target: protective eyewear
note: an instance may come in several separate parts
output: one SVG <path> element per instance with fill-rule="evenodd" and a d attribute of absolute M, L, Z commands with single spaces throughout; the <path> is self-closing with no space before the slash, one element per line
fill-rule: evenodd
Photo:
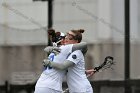
<path fill-rule="evenodd" d="M 71 40 L 75 40 L 75 36 L 73 34 L 67 33 L 66 35 L 67 39 Z"/>

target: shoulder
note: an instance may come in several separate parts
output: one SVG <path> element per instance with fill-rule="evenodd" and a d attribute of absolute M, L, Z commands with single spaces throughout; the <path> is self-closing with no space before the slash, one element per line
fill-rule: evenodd
<path fill-rule="evenodd" d="M 68 60 L 76 64 L 82 60 L 84 59 L 82 58 L 84 58 L 82 53 L 81 50 L 77 50 L 73 52 L 72 52 L 67 59 Z"/>
<path fill-rule="evenodd" d="M 75 51 L 71 53 L 72 58 L 78 57 L 79 58 L 83 57 L 83 55 L 81 51 L 82 50 L 75 50 Z"/>
<path fill-rule="evenodd" d="M 72 54 L 78 54 L 76 55 L 80 54 L 78 55 L 82 54 L 81 50 L 74 50 L 76 51 L 72 52 Z"/>

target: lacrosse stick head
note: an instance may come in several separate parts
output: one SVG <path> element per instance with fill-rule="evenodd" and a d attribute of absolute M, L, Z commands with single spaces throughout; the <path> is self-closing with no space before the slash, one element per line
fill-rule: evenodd
<path fill-rule="evenodd" d="M 115 59 L 111 56 L 107 56 L 104 61 L 100 66 L 94 68 L 95 71 L 96 69 L 96 73 L 97 72 L 102 69 L 103 70 L 104 70 L 111 67 L 114 63 L 113 59 L 114 60 Z"/>
<path fill-rule="evenodd" d="M 109 61 L 107 60 L 113 61 L 113 57 L 111 56 L 107 56 L 105 59 L 105 61 Z"/>
<path fill-rule="evenodd" d="M 114 64 L 114 58 L 111 56 L 107 56 L 105 59 L 106 65 L 110 65 Z"/>

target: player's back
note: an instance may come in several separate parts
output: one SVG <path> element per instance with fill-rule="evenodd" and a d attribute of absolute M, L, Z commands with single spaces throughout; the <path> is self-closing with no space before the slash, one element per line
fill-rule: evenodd
<path fill-rule="evenodd" d="M 62 81 L 65 73 L 64 69 L 62 72 L 62 70 L 58 70 L 57 68 L 57 70 L 51 67 L 47 67 L 43 72 L 40 77 L 38 81 L 37 82 L 36 87 L 47 87 L 52 89 L 59 90 L 59 91 L 62 90 Z M 72 46 L 74 45 L 64 45 L 66 46 L 62 46 L 60 47 L 61 51 L 58 55 L 55 56 L 52 52 L 49 56 L 50 60 L 52 60 L 52 61 L 57 63 L 64 62 L 64 61 L 71 52 L 72 50 Z"/>

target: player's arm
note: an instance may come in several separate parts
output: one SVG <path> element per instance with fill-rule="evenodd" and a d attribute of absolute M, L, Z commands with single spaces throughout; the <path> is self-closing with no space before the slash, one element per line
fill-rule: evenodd
<path fill-rule="evenodd" d="M 80 56 L 82 55 L 78 54 L 82 52 L 80 51 L 74 51 L 74 52 L 70 54 L 68 58 L 63 62 L 59 63 L 53 62 L 48 59 L 45 59 L 43 62 L 43 63 L 45 66 L 49 66 L 57 69 L 64 70 L 70 67 L 75 65 L 76 64 L 81 60 Z"/>
<path fill-rule="evenodd" d="M 48 59 L 45 59 L 43 62 L 43 63 L 45 66 L 49 66 L 60 70 L 65 70 L 70 67 L 74 65 L 74 63 L 68 60 L 63 61 L 65 62 L 59 63 L 53 62 Z"/>
<path fill-rule="evenodd" d="M 76 50 L 81 50 L 83 54 L 86 54 L 87 50 L 88 50 L 87 45 L 87 43 L 85 42 L 80 42 L 82 43 L 73 44 L 72 51 L 72 52 Z"/>
<path fill-rule="evenodd" d="M 88 69 L 90 70 L 86 70 L 85 72 L 87 76 L 88 77 L 93 76 L 91 75 L 95 75 L 93 74 L 97 71 L 93 69 Z"/>
<path fill-rule="evenodd" d="M 49 46 L 44 49 L 44 51 L 48 54 L 49 54 L 53 52 L 53 53 L 58 54 L 60 52 L 60 48 L 59 47 Z"/>
<path fill-rule="evenodd" d="M 75 64 L 71 61 L 67 60 L 64 61 L 66 62 L 60 63 L 56 63 L 51 61 L 47 59 L 46 61 L 46 58 L 43 62 L 44 65 L 46 66 L 50 66 L 57 69 L 61 70 L 65 70 L 74 65 Z M 87 76 L 88 77 L 89 77 L 93 75 L 95 75 L 93 74 L 97 71 L 93 69 L 88 69 L 90 70 L 86 70 L 85 72 Z"/>
<path fill-rule="evenodd" d="M 71 52 L 75 51 L 76 50 L 81 50 L 84 55 L 86 54 L 87 50 L 87 43 L 85 42 L 80 42 L 82 43 L 73 44 Z M 48 55 L 52 52 L 54 52 L 56 54 L 60 53 L 60 48 L 52 46 L 47 46 L 44 50 Z"/>

